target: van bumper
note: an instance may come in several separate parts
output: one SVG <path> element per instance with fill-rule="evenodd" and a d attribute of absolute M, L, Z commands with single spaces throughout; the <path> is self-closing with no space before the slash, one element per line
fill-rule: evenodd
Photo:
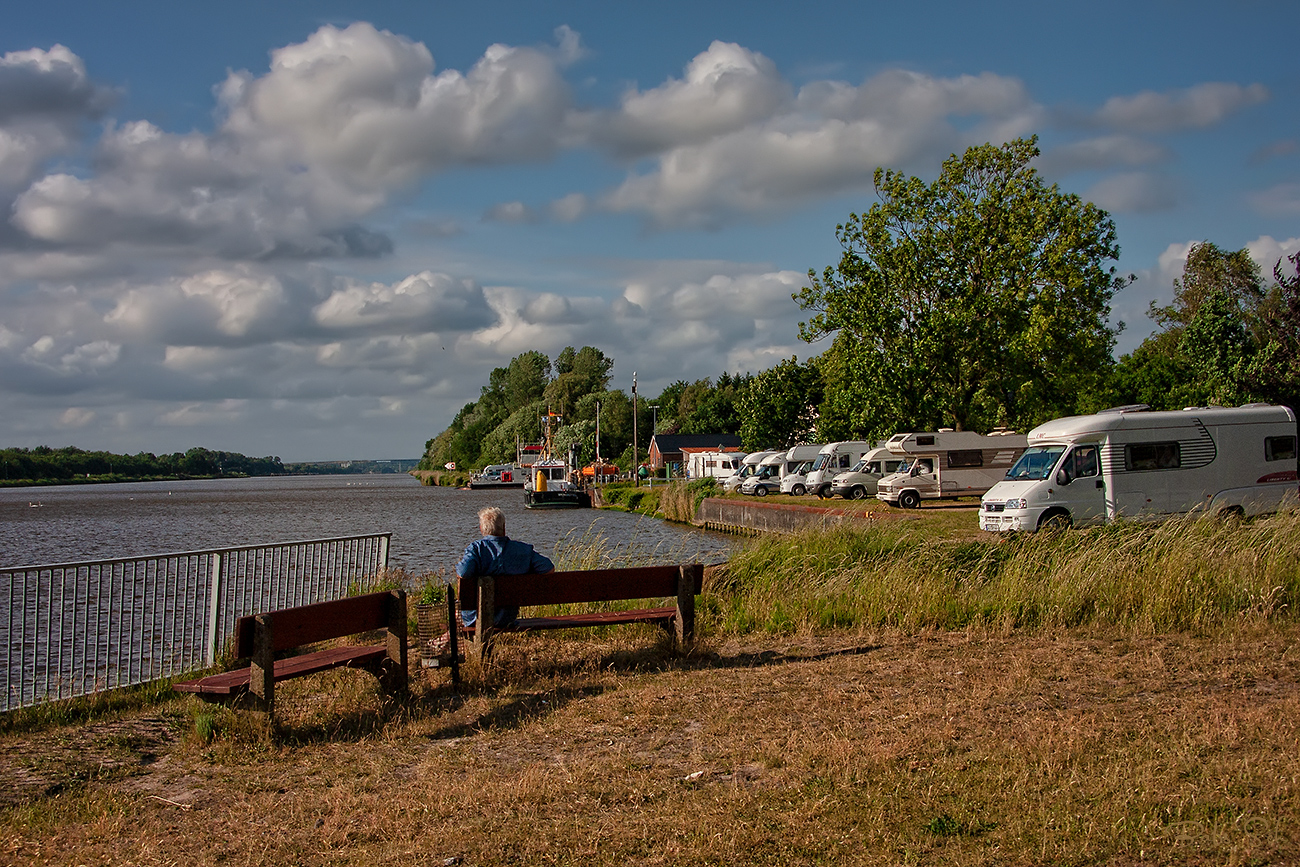
<path fill-rule="evenodd" d="M 982 509 L 979 518 L 980 529 L 991 532 L 1009 532 L 1016 531 L 1033 532 L 1037 527 L 1038 512 L 1032 512 L 1025 510 L 1010 510 L 999 512 L 987 512 Z"/>

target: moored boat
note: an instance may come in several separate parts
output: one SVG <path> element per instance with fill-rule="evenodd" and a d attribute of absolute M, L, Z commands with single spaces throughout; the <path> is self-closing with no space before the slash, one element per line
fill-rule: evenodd
<path fill-rule="evenodd" d="M 574 473 L 570 459 L 554 456 L 552 437 L 555 428 L 559 426 L 561 419 L 559 415 L 548 412 L 543 421 L 543 439 L 540 455 L 528 467 L 524 486 L 525 508 L 534 509 L 590 508 L 592 504 L 590 495 L 573 481 Z"/>
<path fill-rule="evenodd" d="M 468 488 L 477 489 L 523 488 L 526 474 L 520 467 L 514 464 L 487 465 L 480 473 L 474 474 L 468 483 Z"/>

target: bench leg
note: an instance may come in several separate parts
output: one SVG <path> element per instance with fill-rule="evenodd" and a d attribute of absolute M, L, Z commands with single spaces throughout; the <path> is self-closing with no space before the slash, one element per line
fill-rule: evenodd
<path fill-rule="evenodd" d="M 479 594 L 474 644 L 481 666 L 488 665 L 491 652 L 491 646 L 495 631 L 494 580 L 492 576 L 483 576 L 478 579 Z"/>
<path fill-rule="evenodd" d="M 385 691 L 391 694 L 405 694 L 408 688 L 408 624 L 406 614 L 406 592 L 400 588 L 390 591 L 388 606 L 386 649 L 387 656 L 383 662 L 380 678 L 381 685 Z"/>
<path fill-rule="evenodd" d="M 255 617 L 254 644 L 254 652 L 251 660 L 250 681 L 247 702 L 251 709 L 273 715 L 275 686 L 274 679 L 274 657 L 272 639 L 272 618 L 270 614 L 262 614 Z"/>
<path fill-rule="evenodd" d="M 688 643 L 694 639 L 695 621 L 695 594 L 702 580 L 703 567 L 699 564 L 679 566 L 678 588 L 676 604 L 675 629 L 675 638 L 679 646 Z"/>

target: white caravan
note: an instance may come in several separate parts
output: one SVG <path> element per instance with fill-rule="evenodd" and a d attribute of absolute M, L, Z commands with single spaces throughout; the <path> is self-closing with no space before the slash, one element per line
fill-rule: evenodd
<path fill-rule="evenodd" d="M 892 454 L 907 458 L 907 463 L 896 472 L 877 482 L 877 498 L 892 506 L 915 509 L 923 499 L 945 499 L 982 495 L 1001 480 L 1027 447 L 1027 436 L 1010 431 L 995 431 L 986 435 L 974 432 L 943 429 L 929 433 L 901 433 L 891 437 L 886 446 Z"/>
<path fill-rule="evenodd" d="M 1123 517 L 1146 519 L 1194 511 L 1222 514 L 1253 515 L 1277 510 L 1297 495 L 1297 419 L 1289 408 L 1261 405 L 1226 408 L 1190 408 L 1180 411 L 1151 411 L 1140 405 L 1051 421 L 1033 429 L 1028 436 L 1029 448 L 1003 480 L 982 497 L 980 529 L 1033 531 L 1048 525 L 1089 525 Z"/>
<path fill-rule="evenodd" d="M 831 484 L 834 476 L 849 469 L 855 464 L 874 446 L 868 441 L 843 441 L 829 443 L 822 447 L 805 478 L 806 492 L 822 498 L 830 497 Z"/>
<path fill-rule="evenodd" d="M 757 473 L 744 481 L 740 487 L 741 493 L 762 496 L 775 492 L 792 493 L 793 483 L 789 489 L 784 483 L 786 477 L 792 475 L 805 463 L 815 458 L 821 449 L 821 445 L 797 445 L 784 452 L 779 451 L 763 460 Z"/>
<path fill-rule="evenodd" d="M 724 492 L 735 492 L 745 480 L 758 471 L 758 467 L 764 459 L 770 456 L 776 452 L 769 450 L 748 454 L 743 458 L 738 468 L 729 476 L 723 480 L 722 485 Z"/>
<path fill-rule="evenodd" d="M 714 452 L 706 452 L 690 453 L 687 468 L 688 479 L 706 478 L 710 477 L 724 479 L 738 470 L 742 461 L 746 455 L 741 452 Z"/>
<path fill-rule="evenodd" d="M 850 499 L 865 499 L 876 495 L 879 480 L 885 476 L 895 473 L 906 460 L 902 457 L 894 454 L 886 448 L 882 447 L 871 450 L 855 465 L 849 470 L 835 476 L 832 481 L 831 490 L 832 495 Z"/>

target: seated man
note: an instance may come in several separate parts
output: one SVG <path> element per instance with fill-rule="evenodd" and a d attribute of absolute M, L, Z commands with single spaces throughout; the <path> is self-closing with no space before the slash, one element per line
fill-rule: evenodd
<path fill-rule="evenodd" d="M 457 575 L 463 578 L 475 578 L 486 575 L 512 575 L 530 573 L 547 573 L 555 570 L 552 561 L 534 550 L 532 545 L 507 538 L 504 513 L 498 507 L 486 507 L 478 513 L 481 538 L 469 544 L 456 568 Z M 477 618 L 477 599 L 461 599 L 461 617 L 465 627 L 473 627 Z M 498 608 L 495 613 L 494 622 L 497 627 L 512 623 L 518 616 L 518 608 Z M 466 608 L 466 604 L 476 607 Z"/>

